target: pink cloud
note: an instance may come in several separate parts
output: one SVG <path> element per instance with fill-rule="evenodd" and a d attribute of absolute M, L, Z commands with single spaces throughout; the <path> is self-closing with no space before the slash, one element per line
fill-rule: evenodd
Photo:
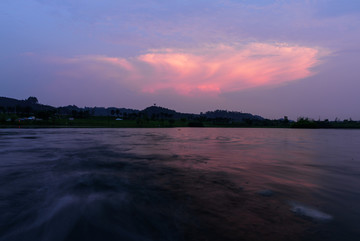
<path fill-rule="evenodd" d="M 173 90 L 182 95 L 195 95 L 199 93 L 216 94 L 223 92 L 236 91 L 255 87 L 275 85 L 308 77 L 313 74 L 312 68 L 319 63 L 320 51 L 316 48 L 285 44 L 255 43 L 250 43 L 245 45 L 217 45 L 207 46 L 195 49 L 152 49 L 141 55 L 127 59 L 103 56 L 84 56 L 68 59 L 67 63 L 76 63 L 81 64 L 86 72 L 95 74 L 103 78 L 111 79 L 116 82 L 120 82 L 142 92 L 153 93 L 164 90 Z"/>

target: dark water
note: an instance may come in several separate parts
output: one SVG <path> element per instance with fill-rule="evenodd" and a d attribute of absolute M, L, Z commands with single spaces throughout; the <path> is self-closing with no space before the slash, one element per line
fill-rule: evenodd
<path fill-rule="evenodd" d="M 235 129 L 175 128 L 171 129 L 0 129 L 0 240 L 168 240 L 359 240 L 360 231 L 360 130 L 299 130 L 277 129 Z"/>

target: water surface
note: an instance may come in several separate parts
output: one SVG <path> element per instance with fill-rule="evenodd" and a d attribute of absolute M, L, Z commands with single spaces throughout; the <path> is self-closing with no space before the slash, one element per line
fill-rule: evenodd
<path fill-rule="evenodd" d="M 360 130 L 307 130 L 273 129 L 173 128 L 169 129 L 0 129 L 0 240 L 201 240 L 358 240 L 360 233 Z"/>

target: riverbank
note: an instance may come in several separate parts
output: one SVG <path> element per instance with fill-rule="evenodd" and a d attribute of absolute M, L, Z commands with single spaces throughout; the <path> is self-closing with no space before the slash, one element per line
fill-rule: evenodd
<path fill-rule="evenodd" d="M 277 120 L 269 120 L 246 122 L 219 122 L 213 121 L 189 120 L 157 120 L 135 119 L 120 120 L 110 117 L 92 117 L 84 119 L 65 118 L 61 118 L 45 120 L 33 119 L 28 119 L 5 121 L 0 121 L 0 128 L 78 128 L 178 128 L 185 127 L 228 128 L 286 128 L 309 129 L 360 129 L 360 122 L 352 121 L 331 122 L 319 121 L 309 121 L 285 122 Z"/>

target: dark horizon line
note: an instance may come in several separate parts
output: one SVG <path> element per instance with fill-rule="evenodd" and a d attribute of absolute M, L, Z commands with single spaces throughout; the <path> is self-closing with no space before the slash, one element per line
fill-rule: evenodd
<path fill-rule="evenodd" d="M 253 114 L 248 112 L 236 111 L 224 109 L 206 110 L 208 111 L 198 113 L 184 112 L 179 112 L 176 110 L 161 106 L 160 106 L 155 103 L 152 105 L 150 105 L 141 110 L 141 109 L 130 108 L 124 107 L 118 107 L 112 106 L 108 107 L 102 106 L 97 106 L 89 107 L 91 106 L 78 107 L 77 105 L 71 104 L 64 106 L 54 106 L 46 104 L 40 103 L 37 98 L 38 97 L 32 96 L 30 96 L 26 99 L 18 99 L 4 96 L 0 96 L 0 100 L 2 98 L 9 99 L 12 101 L 21 101 L 25 102 L 29 101 L 29 98 L 35 98 L 37 102 L 32 104 L 34 104 L 54 108 L 56 109 L 70 107 L 75 107 L 79 109 L 95 109 L 95 108 L 108 110 L 115 109 L 125 109 L 127 110 L 140 112 L 144 111 L 149 108 L 154 107 L 161 108 L 165 109 L 169 111 L 173 111 L 179 114 L 190 115 L 205 115 L 203 114 L 219 111 L 225 111 L 230 113 L 247 114 L 253 115 L 255 117 L 259 117 L 264 119 L 273 120 L 281 120 L 287 118 L 288 118 L 287 114 L 280 118 L 275 119 L 277 118 L 272 119 L 268 118 L 265 118 L 261 115 Z M 307 116 L 299 116 L 295 119 L 299 120 L 300 119 L 304 119 L 312 121 L 321 121 L 321 120 L 320 116 L 318 119 L 306 117 Z M 354 120 L 350 117 L 348 118 L 344 118 L 343 121 L 360 121 L 360 120 Z M 341 118 L 335 117 L 334 122 L 341 121 Z M 323 118 L 323 121 L 327 121 L 326 120 L 330 121 L 329 118 Z M 291 121 L 295 121 L 297 120 L 293 120 L 289 119 Z M 1 101 L 0 103 L 0 108 L 1 106 Z"/>

